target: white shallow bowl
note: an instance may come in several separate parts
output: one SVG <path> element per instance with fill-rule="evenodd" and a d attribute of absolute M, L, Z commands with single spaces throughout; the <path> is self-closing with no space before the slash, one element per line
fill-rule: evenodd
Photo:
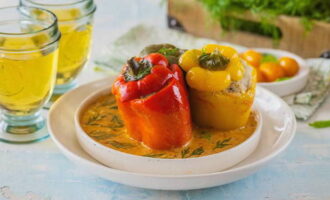
<path fill-rule="evenodd" d="M 258 110 L 259 109 L 254 109 L 258 123 L 256 129 L 252 135 L 242 143 L 225 151 L 210 155 L 201 157 L 180 159 L 167 159 L 144 157 L 121 152 L 101 144 L 97 142 L 87 135 L 87 133 L 81 128 L 80 121 L 82 115 L 88 106 L 94 102 L 98 98 L 102 96 L 109 95 L 111 90 L 111 85 L 106 85 L 104 88 L 90 95 L 79 105 L 75 115 L 75 124 L 77 137 L 79 142 L 84 150 L 98 161 L 110 167 L 131 172 L 156 174 L 173 175 L 195 174 L 215 172 L 226 169 L 234 165 L 243 160 L 253 152 L 257 146 L 260 138 L 262 123 L 262 118 Z"/>
<path fill-rule="evenodd" d="M 309 69 L 304 59 L 303 59 L 297 55 L 283 50 L 270 49 L 264 48 L 251 48 L 257 52 L 271 54 L 278 58 L 285 57 L 283 56 L 294 58 L 298 63 L 300 68 L 298 74 L 295 75 L 295 76 L 288 80 L 277 82 L 271 82 L 259 83 L 257 84 L 271 91 L 280 96 L 284 96 L 299 92 L 299 91 L 303 89 L 306 84 L 308 79 Z"/>
<path fill-rule="evenodd" d="M 243 178 L 254 173 L 274 159 L 274 157 L 283 152 L 293 139 L 296 128 L 296 121 L 292 112 L 286 103 L 281 99 L 272 93 L 260 87 L 257 87 L 257 92 L 255 101 L 263 118 L 263 123 L 260 141 L 255 151 L 249 156 L 241 162 L 230 168 L 220 172 L 183 175 L 170 175 L 150 174 L 129 172 L 124 170 L 120 170 L 105 166 L 99 162 L 83 150 L 77 139 L 74 122 L 74 115 L 81 101 L 94 92 L 112 83 L 115 77 L 110 77 L 81 86 L 65 94 L 51 107 L 48 117 L 48 125 L 49 131 L 54 142 L 66 157 L 72 161 L 78 166 L 85 169 L 86 173 L 91 173 L 108 180 L 132 186 L 151 189 L 168 190 L 186 190 L 212 187 L 229 183 Z"/>

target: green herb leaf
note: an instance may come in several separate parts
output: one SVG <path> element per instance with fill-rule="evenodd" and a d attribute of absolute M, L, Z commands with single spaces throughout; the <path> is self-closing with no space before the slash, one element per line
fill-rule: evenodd
<path fill-rule="evenodd" d="M 86 125 L 95 125 L 96 122 L 106 117 L 105 115 L 94 115 L 90 117 L 86 123 Z"/>
<path fill-rule="evenodd" d="M 273 55 L 271 54 L 263 54 L 262 58 L 261 63 L 268 62 L 277 62 L 278 59 Z"/>
<path fill-rule="evenodd" d="M 290 77 L 281 77 L 283 78 L 279 78 L 275 81 L 278 82 L 289 80 L 292 78 Z"/>
<path fill-rule="evenodd" d="M 232 139 L 230 138 L 226 138 L 228 139 L 225 139 L 221 141 L 222 140 L 217 141 L 217 142 L 214 148 L 215 149 L 219 148 L 223 148 L 229 145 L 231 145 L 227 143 Z"/>
<path fill-rule="evenodd" d="M 117 136 L 119 135 L 109 134 L 104 134 L 106 135 L 92 136 L 94 139 L 100 140 L 104 140 L 112 138 Z"/>
<path fill-rule="evenodd" d="M 211 70 L 224 70 L 226 69 L 228 64 L 230 61 L 229 59 L 224 56 L 218 51 L 217 50 L 211 53 L 203 53 L 199 58 L 199 62 L 200 66 L 206 69 Z"/>
<path fill-rule="evenodd" d="M 181 156 L 182 158 L 186 158 L 186 157 L 188 154 L 190 150 L 189 146 L 188 148 L 183 149 L 181 152 Z"/>
<path fill-rule="evenodd" d="M 115 99 L 111 98 L 112 99 L 107 99 L 107 100 L 100 104 L 100 106 L 108 106 L 112 105 L 116 103 Z"/>
<path fill-rule="evenodd" d="M 168 48 L 164 47 L 162 48 L 158 51 L 158 52 L 165 56 L 176 56 L 180 55 L 180 51 L 179 49 L 174 47 L 175 48 Z"/>
<path fill-rule="evenodd" d="M 91 123 L 93 124 L 87 124 L 85 125 L 96 127 L 108 128 L 113 129 L 113 128 L 112 126 L 95 123 Z M 114 128 L 118 128 L 117 127 L 114 127 Z M 119 128 L 120 128 L 122 127 L 118 127 Z"/>
<path fill-rule="evenodd" d="M 144 48 L 139 54 L 139 56 L 143 57 L 149 55 L 151 53 L 163 53 L 158 51 L 160 51 L 160 50 L 164 48 L 165 49 L 177 49 L 177 47 L 171 44 L 163 43 L 165 44 L 155 44 L 149 45 L 145 47 Z"/>
<path fill-rule="evenodd" d="M 330 127 L 330 120 L 325 120 L 323 121 L 316 121 L 312 123 L 309 123 L 309 126 L 316 128 L 326 128 Z"/>
<path fill-rule="evenodd" d="M 112 134 L 107 132 L 97 130 L 93 131 L 92 131 L 88 134 L 93 137 L 95 136 L 106 135 L 110 134 L 110 135 Z"/>
<path fill-rule="evenodd" d="M 204 153 L 204 151 L 203 147 L 200 147 L 196 149 L 189 155 L 191 156 L 198 155 L 202 155 L 200 154 Z"/>
<path fill-rule="evenodd" d="M 109 109 L 118 110 L 118 106 L 116 105 L 112 105 L 114 106 L 110 106 Z"/>
<path fill-rule="evenodd" d="M 99 140 L 103 140 L 111 138 L 118 136 L 117 134 L 112 134 L 107 132 L 99 131 L 93 131 L 88 134 L 88 135 L 95 139 Z"/>
<path fill-rule="evenodd" d="M 183 54 L 185 50 L 177 48 L 177 47 L 171 44 L 166 44 L 153 44 L 145 47 L 139 54 L 142 57 L 147 55 L 151 53 L 159 53 L 165 56 L 170 64 L 178 64 L 179 57 Z"/>
<path fill-rule="evenodd" d="M 155 158 L 160 157 L 164 155 L 163 153 L 155 154 L 151 154 L 153 153 L 149 154 L 146 154 L 142 156 L 149 157 Z"/>
<path fill-rule="evenodd" d="M 134 147 L 136 146 L 130 143 L 125 143 L 119 142 L 114 140 L 114 141 L 107 142 L 109 143 L 109 144 L 117 148 L 125 149 Z"/>
<path fill-rule="evenodd" d="M 204 131 L 204 130 L 200 132 L 199 137 L 204 139 L 211 140 L 212 135 L 211 132 L 207 131 Z"/>
<path fill-rule="evenodd" d="M 115 115 L 114 115 L 111 120 L 112 123 L 113 121 L 114 125 L 114 126 L 111 127 L 115 128 L 120 128 L 124 126 L 124 124 L 122 120 L 121 120 L 119 116 Z"/>
<path fill-rule="evenodd" d="M 127 65 L 128 64 L 124 71 L 123 76 L 124 74 L 125 81 L 134 81 L 139 80 L 143 78 L 147 75 L 150 74 L 152 66 L 151 62 L 147 60 L 138 61 L 137 62 L 133 56 L 132 58 L 127 61 Z"/>

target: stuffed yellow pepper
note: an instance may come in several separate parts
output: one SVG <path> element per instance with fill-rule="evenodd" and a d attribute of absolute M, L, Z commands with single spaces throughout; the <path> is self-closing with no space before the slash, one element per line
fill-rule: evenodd
<path fill-rule="evenodd" d="M 250 114 L 255 94 L 256 80 L 256 74 L 254 69 L 241 60 L 237 51 L 231 47 L 213 44 L 209 44 L 200 49 L 191 49 L 182 54 L 179 60 L 179 64 L 186 73 L 186 80 L 189 87 L 191 109 L 193 121 L 199 126 L 215 128 L 221 130 L 229 130 L 239 128 L 246 124 Z"/>

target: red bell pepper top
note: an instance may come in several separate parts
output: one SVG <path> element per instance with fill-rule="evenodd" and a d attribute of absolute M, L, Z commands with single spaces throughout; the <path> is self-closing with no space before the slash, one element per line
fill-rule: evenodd
<path fill-rule="evenodd" d="M 140 141 L 152 149 L 160 149 L 165 150 L 182 146 L 189 142 L 192 137 L 192 128 L 190 110 L 187 91 L 185 86 L 184 77 L 180 68 L 176 64 L 169 66 L 167 59 L 162 55 L 158 53 L 153 53 L 143 58 L 134 58 L 128 61 L 128 64 L 124 66 L 122 74 L 118 77 L 113 86 L 112 91 L 116 98 L 118 108 L 126 126 L 129 135 L 136 140 Z"/>

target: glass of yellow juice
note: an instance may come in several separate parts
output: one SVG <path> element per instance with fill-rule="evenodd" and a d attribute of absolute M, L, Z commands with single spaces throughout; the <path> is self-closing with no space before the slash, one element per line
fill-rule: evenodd
<path fill-rule="evenodd" d="M 87 62 L 89 55 L 92 37 L 93 23 L 93 16 L 96 9 L 96 6 L 92 0 L 20 0 L 20 4 L 26 6 L 38 7 L 46 9 L 56 14 L 61 35 L 61 40 L 59 46 L 59 56 L 56 83 L 54 93 L 56 95 L 60 95 L 73 88 L 76 84 L 75 80 L 77 76 L 81 71 Z"/>
<path fill-rule="evenodd" d="M 20 6 L 22 7 L 12 7 L 0 8 L 0 110 L 1 114 L 0 119 L 0 141 L 12 143 L 27 143 L 41 140 L 48 137 L 47 129 L 45 125 L 45 120 L 42 116 L 40 111 L 42 107 L 49 99 L 52 93 L 55 84 L 58 56 L 58 47 L 60 36 L 56 16 L 52 13 L 44 9 Z"/>

